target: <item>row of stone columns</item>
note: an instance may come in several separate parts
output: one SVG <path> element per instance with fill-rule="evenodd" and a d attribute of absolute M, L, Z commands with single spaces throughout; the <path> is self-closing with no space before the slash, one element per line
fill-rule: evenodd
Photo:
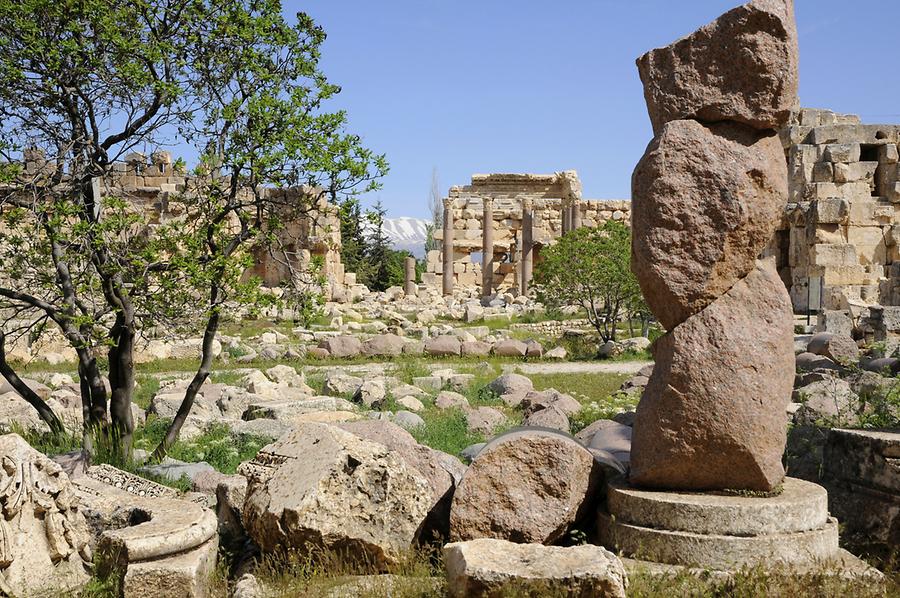
<path fill-rule="evenodd" d="M 520 294 L 528 294 L 533 274 L 534 221 L 534 209 L 533 200 L 527 198 L 523 200 L 522 217 L 522 235 L 513 260 L 518 263 L 517 275 Z M 494 258 L 494 233 L 493 198 L 484 198 L 483 203 L 482 232 L 482 296 L 487 297 L 493 294 Z M 451 295 L 454 287 L 454 250 L 453 246 L 454 234 L 452 200 L 446 197 L 443 203 L 443 228 L 442 251 L 443 262 L 442 291 L 444 295 Z M 562 207 L 563 233 L 582 227 L 582 222 L 580 206 L 576 199 L 574 204 Z M 409 270 L 407 270 L 407 288 L 409 288 Z"/>

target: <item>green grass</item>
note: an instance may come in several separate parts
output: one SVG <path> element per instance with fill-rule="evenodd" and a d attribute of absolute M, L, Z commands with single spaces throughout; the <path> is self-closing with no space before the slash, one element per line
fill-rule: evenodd
<path fill-rule="evenodd" d="M 220 424 L 215 424 L 208 428 L 197 438 L 190 440 L 179 440 L 168 450 L 168 457 L 182 461 L 192 463 L 204 461 L 221 473 L 233 474 L 241 463 L 250 459 L 264 446 L 270 442 L 265 438 L 246 435 L 234 437 L 227 426 Z M 162 439 L 171 421 L 164 419 L 152 418 L 141 430 L 140 437 L 135 439 L 135 446 L 152 452 Z"/>
<path fill-rule="evenodd" d="M 552 388 L 564 393 L 569 394 L 583 404 L 581 410 L 569 418 L 572 433 L 576 433 L 595 421 L 602 419 L 610 419 L 616 414 L 624 411 L 633 410 L 636 406 L 639 396 L 635 394 L 629 395 L 617 391 L 630 376 L 619 374 L 597 373 L 564 373 L 560 374 L 539 374 L 530 376 L 537 390 Z"/>
<path fill-rule="evenodd" d="M 427 422 L 424 427 L 416 428 L 410 431 L 414 438 L 419 442 L 434 449 L 456 456 L 468 446 L 486 441 L 484 436 L 469 430 L 467 426 L 465 415 L 460 409 L 453 409 L 439 410 L 433 407 L 418 414 Z"/>
<path fill-rule="evenodd" d="M 136 378 L 137 387 L 135 389 L 132 397 L 132 401 L 145 411 L 150 405 L 151 401 L 160 389 L 160 380 L 154 376 L 144 375 L 138 375 Z"/>

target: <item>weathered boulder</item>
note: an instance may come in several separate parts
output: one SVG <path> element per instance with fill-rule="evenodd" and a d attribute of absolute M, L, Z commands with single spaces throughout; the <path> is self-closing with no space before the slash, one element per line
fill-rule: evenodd
<path fill-rule="evenodd" d="M 469 404 L 468 400 L 464 395 L 451 391 L 441 391 L 435 399 L 435 406 L 439 409 L 459 408 L 460 409 L 468 408 Z"/>
<path fill-rule="evenodd" d="M 494 344 L 492 351 L 494 355 L 506 357 L 525 357 L 527 354 L 528 346 L 524 342 L 514 339 L 507 339 Z"/>
<path fill-rule="evenodd" d="M 358 377 L 345 374 L 341 372 L 332 370 L 326 374 L 323 391 L 327 395 L 340 397 L 349 396 L 353 396 L 363 384 L 363 380 Z"/>
<path fill-rule="evenodd" d="M 78 499 L 68 477 L 57 464 L 29 446 L 25 440 L 16 434 L 0 435 L 0 509 L 3 515 L 0 519 L 0 594 L 21 596 L 66 594 L 85 584 L 89 578 L 88 569 L 91 563 L 90 536 Z"/>
<path fill-rule="evenodd" d="M 527 417 L 538 412 L 552 407 L 555 408 L 567 416 L 572 415 L 580 411 L 582 407 L 581 403 L 568 394 L 561 393 L 555 389 L 550 388 L 542 391 L 532 391 L 526 394 L 522 400 L 520 406 Z"/>
<path fill-rule="evenodd" d="M 320 341 L 319 347 L 326 349 L 332 358 L 349 358 L 358 356 L 362 351 L 362 344 L 359 338 L 349 335 L 343 335 L 339 336 L 329 337 Z"/>
<path fill-rule="evenodd" d="M 826 357 L 838 363 L 845 364 L 855 363 L 859 358 L 859 350 L 856 342 L 851 337 L 827 332 L 814 334 L 807 345 L 807 352 L 817 355 Z"/>
<path fill-rule="evenodd" d="M 405 341 L 399 336 L 388 333 L 371 338 L 363 343 L 363 347 L 362 351 L 364 355 L 369 356 L 394 357 L 402 354 Z"/>
<path fill-rule="evenodd" d="M 668 123 L 650 145 L 634 172 L 632 213 L 633 233 L 632 269 L 637 277 L 648 305 L 664 327 L 670 330 L 711 303 L 753 270 L 755 261 L 770 240 L 787 196 L 787 168 L 781 143 L 775 133 L 761 133 L 730 123 L 705 126 L 695 121 L 681 120 Z"/>
<path fill-rule="evenodd" d="M 593 509 L 601 473 L 589 452 L 572 439 L 556 433 L 528 430 L 508 434 L 496 439 L 479 452 L 465 474 L 455 493 L 451 509 L 450 538 L 455 541 L 487 537 L 519 542 L 552 543 L 559 539 L 578 521 Z"/>
<path fill-rule="evenodd" d="M 490 437 L 502 426 L 507 423 L 507 418 L 503 413 L 491 407 L 481 406 L 474 408 L 470 408 L 465 411 L 465 417 L 468 430 Z"/>
<path fill-rule="evenodd" d="M 785 406 L 789 402 L 794 376 L 794 363 L 791 304 L 787 292 L 775 269 L 773 260 L 765 260 L 748 276 L 713 303 L 655 342 L 656 365 L 636 412 L 631 458 L 631 482 L 638 486 L 702 490 L 724 488 L 769 491 L 780 483 L 785 475 L 781 460 L 785 444 Z"/>
<path fill-rule="evenodd" d="M 797 33 L 793 13 L 793 0 L 755 0 L 726 13 L 711 23 L 667 46 L 650 51 L 637 61 L 649 114 L 655 132 L 659 132 L 667 122 L 682 119 L 694 119 L 706 122 L 732 121 L 746 124 L 757 129 L 780 129 L 788 122 L 791 109 L 797 105 L 798 75 Z"/>
<path fill-rule="evenodd" d="M 498 396 L 509 394 L 526 393 L 534 389 L 533 382 L 528 378 L 520 374 L 510 373 L 504 373 L 488 384 L 489 389 Z"/>
<path fill-rule="evenodd" d="M 357 403 L 360 403 L 368 407 L 376 408 L 380 408 L 386 398 L 387 394 L 385 380 L 382 378 L 372 378 L 364 381 L 353 395 L 352 400 Z"/>
<path fill-rule="evenodd" d="M 413 412 L 405 410 L 399 410 L 394 414 L 393 419 L 394 423 L 407 430 L 412 430 L 425 427 L 426 423 L 422 417 Z"/>
<path fill-rule="evenodd" d="M 429 513 L 423 532 L 425 539 L 436 533 L 445 537 L 449 530 L 449 517 L 451 500 L 457 483 L 461 480 L 466 468 L 457 458 L 418 443 L 406 430 L 395 424 L 384 420 L 364 420 L 335 425 L 362 438 L 381 444 L 394 451 L 426 480 L 430 489 Z"/>
<path fill-rule="evenodd" d="M 801 372 L 809 372 L 817 370 L 839 370 L 841 367 L 828 357 L 818 355 L 808 352 L 804 352 L 797 355 L 795 359 L 795 365 L 797 370 Z"/>
<path fill-rule="evenodd" d="M 461 345 L 460 340 L 455 336 L 446 335 L 433 338 L 425 342 L 424 350 L 427 354 L 435 356 L 459 356 L 461 353 Z"/>
<path fill-rule="evenodd" d="M 544 353 L 544 348 L 542 344 L 534 339 L 529 339 L 531 340 L 526 341 L 526 357 L 533 358 L 539 358 L 543 357 Z"/>
<path fill-rule="evenodd" d="M 305 381 L 304 376 L 296 371 L 296 369 L 288 365 L 280 364 L 267 369 L 265 373 L 269 379 L 276 383 L 281 383 L 293 387 L 298 387 L 305 386 Z"/>
<path fill-rule="evenodd" d="M 403 396 L 396 400 L 397 404 L 414 413 L 416 413 L 424 410 L 425 408 L 424 404 L 418 399 L 413 396 Z"/>
<path fill-rule="evenodd" d="M 849 382 L 840 378 L 828 375 L 820 380 L 814 381 L 793 391 L 793 397 L 794 401 L 801 404 L 794 416 L 796 423 L 808 425 L 816 424 L 826 427 L 837 427 L 855 425 L 858 420 L 858 415 L 862 405 L 859 396 L 852 390 Z"/>
<path fill-rule="evenodd" d="M 331 425 L 317 424 L 300 424 L 290 433 L 264 448 L 252 461 L 242 464 L 239 472 L 248 477 L 248 489 L 243 511 L 244 524 L 250 536 L 263 551 L 315 548 L 344 551 L 378 567 L 393 563 L 414 542 L 432 504 L 432 494 L 427 480 L 394 451 Z"/>
<path fill-rule="evenodd" d="M 523 426 L 542 427 L 566 432 L 570 432 L 570 423 L 567 415 L 555 406 L 551 405 L 548 407 L 534 412 L 526 416 L 523 422 Z"/>
<path fill-rule="evenodd" d="M 493 346 L 485 341 L 475 341 L 466 341 L 461 343 L 461 356 L 489 356 Z"/>
<path fill-rule="evenodd" d="M 450 596 L 462 598 L 521 595 L 538 596 L 592 596 L 614 598 L 624 598 L 627 578 L 623 564 L 614 554 L 599 546 L 589 544 L 570 547 L 544 546 L 540 544 L 518 544 L 499 539 L 484 538 L 448 544 L 443 549 L 444 561 L 447 574 L 447 585 Z"/>

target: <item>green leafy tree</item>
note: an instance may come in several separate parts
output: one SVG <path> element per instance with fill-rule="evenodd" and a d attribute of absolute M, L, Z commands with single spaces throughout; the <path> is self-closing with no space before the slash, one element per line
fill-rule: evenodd
<path fill-rule="evenodd" d="M 347 272 L 356 272 L 358 282 L 365 285 L 370 277 L 368 257 L 369 251 L 369 243 L 365 228 L 365 219 L 358 197 L 349 197 L 340 202 L 339 213 L 341 236 L 341 258 Z"/>
<path fill-rule="evenodd" d="M 541 252 L 541 260 L 536 267 L 535 280 L 538 299 L 550 308 L 557 308 L 570 305 L 580 305 L 585 311 L 588 319 L 605 342 L 616 339 L 618 321 L 640 297 L 640 289 L 630 267 L 631 233 L 627 226 L 617 221 L 608 221 L 600 228 L 581 228 L 566 234 L 554 245 Z"/>
<path fill-rule="evenodd" d="M 272 296 L 260 293 L 258 282 L 243 276 L 255 250 L 273 247 L 285 222 L 322 207 L 322 201 L 377 187 L 375 181 L 386 169 L 385 159 L 362 147 L 359 137 L 345 133 L 345 113 L 324 111 L 322 103 L 339 91 L 318 69 L 319 47 L 326 34 L 302 13 L 293 25 L 284 19 L 279 2 L 176 0 L 125 0 L 113 4 L 99 0 L 0 0 L 0 153 L 9 164 L 1 170 L 0 281 L 0 291 L 3 334 L 30 335 L 54 324 L 77 353 L 85 425 L 84 448 L 90 454 L 91 430 L 101 427 L 126 455 L 130 447 L 135 342 L 140 330 L 161 324 L 203 331 L 202 359 L 169 431 L 153 455 L 160 458 L 174 441 L 211 366 L 213 341 L 225 306 L 238 303 L 257 304 Z M 185 192 L 169 198 L 181 216 L 156 224 L 131 199 L 101 193 L 100 182 L 114 171 L 113 163 L 135 147 L 153 146 L 176 135 L 179 141 L 195 145 L 203 156 Z M 107 358 L 111 394 L 104 389 L 101 362 Z M 9 365 L 0 350 L 1 371 L 8 380 Z M 19 165 L 27 155 L 29 167 Z"/>

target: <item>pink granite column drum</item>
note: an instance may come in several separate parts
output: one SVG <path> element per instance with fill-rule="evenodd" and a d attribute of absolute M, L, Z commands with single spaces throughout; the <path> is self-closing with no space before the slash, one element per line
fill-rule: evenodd
<path fill-rule="evenodd" d="M 775 490 L 785 477 L 781 461 L 785 440 L 784 408 L 790 397 L 794 372 L 791 302 L 771 260 L 758 259 L 773 235 L 787 197 L 787 167 L 776 131 L 785 125 L 796 105 L 798 52 L 792 0 L 756 0 L 732 10 L 670 46 L 654 50 L 637 60 L 655 136 L 633 174 L 633 268 L 648 304 L 668 333 L 653 346 L 657 363 L 637 410 L 632 443 L 630 483 L 642 487 L 690 490 Z"/>

